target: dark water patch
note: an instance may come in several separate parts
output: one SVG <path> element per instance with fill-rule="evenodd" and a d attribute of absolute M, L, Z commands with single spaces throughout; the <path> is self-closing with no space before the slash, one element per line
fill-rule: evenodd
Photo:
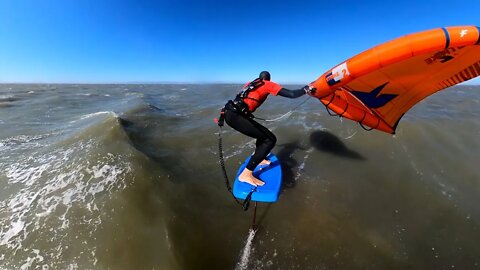
<path fill-rule="evenodd" d="M 167 168 L 170 168 L 165 162 L 169 159 L 171 152 L 166 146 L 162 144 L 161 138 L 159 138 L 152 136 L 152 132 L 149 132 L 149 126 L 140 124 L 127 120 L 123 118 L 119 118 L 120 125 L 122 126 L 128 136 L 129 140 L 136 149 L 151 159 L 163 165 Z M 169 160 L 175 160 L 172 156 Z"/>
<path fill-rule="evenodd" d="M 293 188 L 296 183 L 296 171 L 298 170 L 299 162 L 293 158 L 294 153 L 298 150 L 307 150 L 298 140 L 288 143 L 284 143 L 276 146 L 275 152 L 280 162 L 282 170 L 282 188 Z"/>
<path fill-rule="evenodd" d="M 9 102 L 0 102 L 0 108 L 3 108 L 12 107 L 16 105 Z"/>
<path fill-rule="evenodd" d="M 349 158 L 360 160 L 365 160 L 365 157 L 358 153 L 350 149 L 336 136 L 326 131 L 321 131 L 317 130 L 310 134 L 310 141 L 313 147 L 319 151 L 327 152 L 336 155 Z"/>

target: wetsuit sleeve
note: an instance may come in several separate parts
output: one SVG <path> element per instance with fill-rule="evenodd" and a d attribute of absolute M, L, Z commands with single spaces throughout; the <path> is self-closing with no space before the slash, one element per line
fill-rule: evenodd
<path fill-rule="evenodd" d="M 305 90 L 302 88 L 294 90 L 290 90 L 285 88 L 281 88 L 279 92 L 278 91 L 278 95 L 289 98 L 296 98 L 302 96 L 306 94 Z"/>

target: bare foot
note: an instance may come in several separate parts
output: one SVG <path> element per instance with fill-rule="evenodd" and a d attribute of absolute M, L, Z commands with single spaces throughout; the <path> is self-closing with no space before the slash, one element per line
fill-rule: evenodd
<path fill-rule="evenodd" d="M 239 181 L 243 182 L 248 183 L 255 186 L 263 186 L 265 183 L 257 178 L 253 176 L 253 172 L 245 168 L 238 178 L 239 180 Z"/>
<path fill-rule="evenodd" d="M 271 161 L 266 159 L 265 158 L 262 162 L 261 161 L 259 165 L 270 165 L 271 163 Z"/>

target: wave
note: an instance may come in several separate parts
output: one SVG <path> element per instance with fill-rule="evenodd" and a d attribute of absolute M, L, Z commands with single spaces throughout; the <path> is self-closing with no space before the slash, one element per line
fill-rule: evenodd
<path fill-rule="evenodd" d="M 0 95 L 0 102 L 10 102 L 18 100 L 19 98 L 14 95 L 10 94 L 5 94 L 7 95 Z"/>
<path fill-rule="evenodd" d="M 104 208 L 108 202 L 110 197 L 128 187 L 135 173 L 132 157 L 136 154 L 119 123 L 119 117 L 114 112 L 98 112 L 80 117 L 79 121 L 72 123 L 75 127 L 60 134 L 50 135 L 25 136 L 19 135 L 0 141 L 0 151 L 15 148 L 19 157 L 14 160 L 3 157 L 0 163 L 0 179 L 4 179 L 9 195 L 0 204 L 0 247 L 3 251 L 4 259 L 0 266 L 9 269 L 18 269 L 22 267 L 40 267 L 69 268 L 82 262 L 96 262 L 96 250 L 93 237 L 97 234 L 102 225 Z M 77 242 L 77 247 L 92 252 L 79 254 L 74 260 L 65 255 L 72 249 L 72 241 Z M 95 263 L 86 263 L 87 268 L 95 267 Z M 55 136 L 55 140 L 49 141 L 45 138 Z M 34 143 L 42 147 L 29 147 Z M 17 149 L 18 145 L 23 145 L 23 149 Z M 39 248 L 48 244 L 48 248 Z M 88 120 L 89 124 L 82 123 Z"/>

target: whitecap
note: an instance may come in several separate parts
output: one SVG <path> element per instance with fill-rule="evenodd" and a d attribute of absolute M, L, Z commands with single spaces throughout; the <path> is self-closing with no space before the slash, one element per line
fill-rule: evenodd
<path fill-rule="evenodd" d="M 104 115 L 105 114 L 110 115 L 114 117 L 118 117 L 119 116 L 115 113 L 111 111 L 99 111 L 101 112 L 97 112 L 88 114 L 81 116 L 81 120 L 93 117 L 100 115 Z"/>
<path fill-rule="evenodd" d="M 16 236 L 24 229 L 25 223 L 25 222 L 19 219 L 16 220 L 10 223 L 10 227 L 8 231 L 5 232 L 1 231 L 2 233 L 1 232 L 2 235 L 0 239 L 0 246 L 5 245 L 7 245 L 10 240 Z"/>
<path fill-rule="evenodd" d="M 70 121 L 70 123 L 74 123 L 80 121 L 94 117 L 95 117 L 103 115 L 109 115 L 113 117 L 118 118 L 118 116 L 115 112 L 111 111 L 98 111 L 100 112 L 96 112 L 83 115 L 78 118 L 78 119 Z"/>
<path fill-rule="evenodd" d="M 61 259 L 66 234 L 71 230 L 70 213 L 72 207 L 84 207 L 87 213 L 82 220 L 88 226 L 98 226 L 101 222 L 99 212 L 102 208 L 102 201 L 98 200 L 97 194 L 107 192 L 109 193 L 126 188 L 125 177 L 131 170 L 130 164 L 120 155 L 108 154 L 96 160 L 86 159 L 99 146 L 92 140 L 75 142 L 66 149 L 60 148 L 42 154 L 34 152 L 31 156 L 24 156 L 11 165 L 0 164 L 0 170 L 5 172 L 7 183 L 21 189 L 0 203 L 0 245 L 5 247 L 3 258 L 8 261 L 15 255 L 18 259 L 19 265 L 12 267 L 17 269 L 21 266 L 27 269 L 42 267 L 42 256 L 38 253 L 32 257 L 28 252 L 36 252 L 37 240 L 31 239 L 29 235 L 48 230 L 53 234 L 51 241 L 57 245 L 42 251 L 51 253 L 50 257 Z M 76 263 L 72 261 L 68 268 L 74 269 Z M 84 243 L 89 246 L 93 245 L 86 239 Z M 28 247 L 23 246 L 28 239 Z M 75 226 L 79 225 L 77 221 Z"/>
<path fill-rule="evenodd" d="M 44 261 L 44 257 L 40 255 L 40 250 L 36 249 L 33 249 L 32 252 L 34 253 L 34 257 L 28 257 L 26 261 L 20 268 L 22 270 L 31 269 L 31 266 L 32 268 L 34 262 L 40 263 Z M 46 268 L 44 267 L 42 267 L 43 269 L 48 269 L 48 265 Z"/>
<path fill-rule="evenodd" d="M 10 94 L 6 95 L 0 95 L 0 101 L 13 101 L 15 100 L 15 96 Z"/>

